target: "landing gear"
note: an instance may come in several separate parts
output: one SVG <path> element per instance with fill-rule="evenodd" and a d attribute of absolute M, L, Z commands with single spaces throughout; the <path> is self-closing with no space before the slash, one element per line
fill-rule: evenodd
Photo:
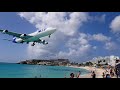
<path fill-rule="evenodd" d="M 43 40 L 43 44 L 45 44 L 45 40 Z"/>
<path fill-rule="evenodd" d="M 34 42 L 30 45 L 33 46 L 35 45 L 35 42 Z"/>
<path fill-rule="evenodd" d="M 47 44 L 48 44 L 48 42 L 44 43 Z"/>

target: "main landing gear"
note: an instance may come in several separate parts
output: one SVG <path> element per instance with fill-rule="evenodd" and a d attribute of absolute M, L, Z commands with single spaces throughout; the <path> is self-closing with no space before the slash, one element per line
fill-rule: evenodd
<path fill-rule="evenodd" d="M 34 42 L 30 45 L 33 46 L 35 45 L 35 42 Z"/>

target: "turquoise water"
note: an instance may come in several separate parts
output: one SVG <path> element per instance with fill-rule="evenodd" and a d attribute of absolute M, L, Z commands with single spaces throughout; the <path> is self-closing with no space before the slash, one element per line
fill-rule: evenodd
<path fill-rule="evenodd" d="M 34 78 L 36 75 L 38 79 L 39 78 L 41 77 L 42 78 L 64 78 L 65 76 L 69 78 L 70 73 L 75 73 L 77 74 L 80 70 L 82 75 L 83 73 L 83 75 L 89 72 L 90 71 L 84 70 L 86 69 L 74 68 L 70 67 L 58 66 L 50 66 L 34 65 L 30 65 L 18 64 L 4 63 L 0 63 L 0 78 Z"/>

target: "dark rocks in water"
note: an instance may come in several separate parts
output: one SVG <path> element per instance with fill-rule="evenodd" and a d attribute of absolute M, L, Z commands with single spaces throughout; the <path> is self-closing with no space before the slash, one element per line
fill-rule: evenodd
<path fill-rule="evenodd" d="M 20 62 L 16 64 L 27 64 L 27 62 L 26 61 L 22 61 Z"/>

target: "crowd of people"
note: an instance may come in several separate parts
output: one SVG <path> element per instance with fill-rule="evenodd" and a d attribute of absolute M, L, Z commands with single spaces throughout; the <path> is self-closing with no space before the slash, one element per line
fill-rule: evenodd
<path fill-rule="evenodd" d="M 118 68 L 114 67 L 114 68 L 109 66 L 108 67 L 105 71 L 105 73 L 104 71 L 102 77 L 104 78 L 108 78 L 117 77 L 117 79 L 119 75 L 119 71 Z"/>
<path fill-rule="evenodd" d="M 114 68 L 110 66 L 108 66 L 102 74 L 102 78 L 111 78 L 115 77 L 118 78 L 119 76 L 119 72 L 118 68 L 114 67 Z M 96 76 L 95 71 L 91 71 L 91 76 L 92 78 L 96 78 Z"/>
<path fill-rule="evenodd" d="M 119 76 L 119 72 L 118 68 L 114 67 L 114 68 L 110 66 L 108 66 L 102 74 L 102 78 L 111 78 L 115 77 L 118 78 Z M 75 75 L 74 73 L 70 73 L 70 78 L 80 78 L 80 76 L 81 72 L 79 70 L 79 73 Z M 91 71 L 91 77 L 89 78 L 96 78 L 96 76 L 97 76 L 95 72 L 97 71 L 95 70 L 93 71 Z"/>
<path fill-rule="evenodd" d="M 70 73 L 70 78 L 80 78 L 80 76 L 81 72 L 79 71 L 77 75 L 76 73 L 76 77 L 74 73 Z"/>
<path fill-rule="evenodd" d="M 108 66 L 106 70 L 105 68 L 105 70 L 102 74 L 102 78 L 110 78 L 117 77 L 118 79 L 119 75 L 119 70 L 118 69 L 114 67 L 114 68 L 110 66 Z M 91 71 L 91 76 L 92 78 L 96 78 L 96 74 L 95 71 Z"/>

